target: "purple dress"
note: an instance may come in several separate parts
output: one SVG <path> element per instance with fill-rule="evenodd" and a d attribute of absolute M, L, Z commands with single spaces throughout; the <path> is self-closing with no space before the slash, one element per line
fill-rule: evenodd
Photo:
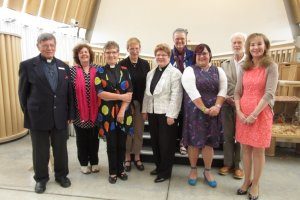
<path fill-rule="evenodd" d="M 195 105 L 186 92 L 184 92 L 184 111 L 183 134 L 183 143 L 187 146 L 191 146 L 199 148 L 203 148 L 205 146 L 218 147 L 221 141 L 222 135 L 222 131 L 221 118 L 220 114 L 215 117 L 211 117 L 205 114 L 199 109 Z M 199 66 L 192 66 L 195 75 L 196 81 L 196 86 L 201 95 L 201 99 L 206 107 L 209 108 L 215 104 L 218 92 L 219 92 L 219 75 L 218 70 L 216 66 L 212 66 L 206 71 L 202 70 Z"/>

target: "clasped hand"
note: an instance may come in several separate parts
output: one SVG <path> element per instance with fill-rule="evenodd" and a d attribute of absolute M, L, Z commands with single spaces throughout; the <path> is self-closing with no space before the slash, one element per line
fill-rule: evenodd
<path fill-rule="evenodd" d="M 249 125 L 253 124 L 255 122 L 256 118 L 251 114 L 247 116 L 241 111 L 239 110 L 238 109 L 237 114 L 242 123 Z"/>
<path fill-rule="evenodd" d="M 209 116 L 213 117 L 218 115 L 220 111 L 220 108 L 216 106 L 212 106 L 212 107 L 206 109 L 204 113 L 209 115 Z"/>

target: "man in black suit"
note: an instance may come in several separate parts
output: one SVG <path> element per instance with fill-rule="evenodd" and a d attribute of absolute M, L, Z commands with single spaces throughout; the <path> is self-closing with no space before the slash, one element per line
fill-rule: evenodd
<path fill-rule="evenodd" d="M 53 34 L 43 33 L 37 38 L 37 47 L 41 53 L 38 56 L 24 61 L 20 63 L 19 76 L 19 99 L 24 115 L 24 127 L 30 129 L 33 152 L 33 158 L 34 178 L 36 182 L 35 189 L 35 193 L 43 193 L 46 188 L 46 184 L 49 179 L 48 167 L 50 143 L 53 149 L 54 161 L 55 180 L 63 187 L 69 187 L 71 183 L 67 176 L 69 172 L 68 167 L 67 140 L 68 136 L 67 129 L 68 123 L 71 123 L 74 118 L 73 98 L 72 89 L 70 81 L 70 74 L 68 65 L 54 57 L 56 46 L 56 40 Z"/>

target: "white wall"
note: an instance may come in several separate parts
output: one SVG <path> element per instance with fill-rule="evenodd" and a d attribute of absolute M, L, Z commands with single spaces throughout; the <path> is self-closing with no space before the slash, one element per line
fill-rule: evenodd
<path fill-rule="evenodd" d="M 261 32 L 267 35 L 271 41 L 279 41 L 292 40 L 292 34 L 285 11 L 283 0 L 150 0 L 101 0 L 100 6 L 94 30 L 92 36 L 91 43 L 104 43 L 109 40 L 114 40 L 118 42 L 122 52 L 126 51 L 126 42 L 129 37 L 136 36 L 142 41 L 142 54 L 153 54 L 153 50 L 156 44 L 163 42 L 173 45 L 172 38 L 172 31 L 179 27 L 187 28 L 189 32 L 188 39 L 192 44 L 206 43 L 210 46 L 214 54 L 216 54 L 230 51 L 229 38 L 233 32 L 244 32 L 247 34 L 254 32 Z"/>

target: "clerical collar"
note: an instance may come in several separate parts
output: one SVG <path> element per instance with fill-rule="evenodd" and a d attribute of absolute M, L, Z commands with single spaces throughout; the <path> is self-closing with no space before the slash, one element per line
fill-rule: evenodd
<path fill-rule="evenodd" d="M 116 65 L 109 65 L 110 68 L 115 68 Z"/>
<path fill-rule="evenodd" d="M 158 70 L 160 71 L 164 71 L 167 67 L 169 64 L 168 64 L 164 67 L 162 67 L 158 66 Z"/>
<path fill-rule="evenodd" d="M 47 63 L 51 63 L 55 60 L 54 56 L 52 59 L 48 59 L 41 55 L 40 56 L 41 60 L 45 61 Z"/>

